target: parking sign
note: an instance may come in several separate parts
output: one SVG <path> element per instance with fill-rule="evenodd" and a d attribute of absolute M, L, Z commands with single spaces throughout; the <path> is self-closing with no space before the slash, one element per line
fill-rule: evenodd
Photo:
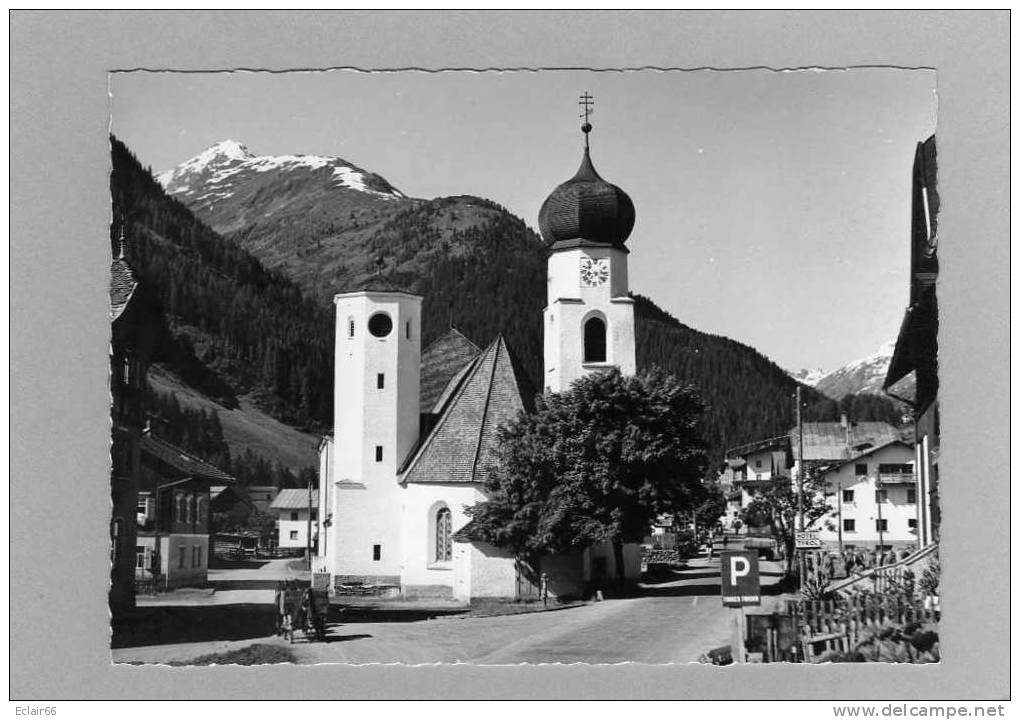
<path fill-rule="evenodd" d="M 760 580 L 757 554 L 753 552 L 721 552 L 720 557 L 722 596 L 724 606 L 731 607 L 737 607 L 761 604 L 760 591 Z"/>

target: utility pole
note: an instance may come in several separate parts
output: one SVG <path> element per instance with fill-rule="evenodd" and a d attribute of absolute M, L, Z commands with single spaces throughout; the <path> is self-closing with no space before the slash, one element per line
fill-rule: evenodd
<path fill-rule="evenodd" d="M 799 458 L 797 478 L 798 486 L 798 522 L 800 531 L 804 531 L 804 504 L 803 500 L 804 488 L 803 484 L 805 463 L 803 440 L 803 426 L 801 412 L 802 403 L 801 398 L 802 386 L 798 384 L 796 391 L 796 414 L 799 442 Z"/>
<path fill-rule="evenodd" d="M 798 525 L 801 532 L 805 531 L 804 500 L 804 473 L 805 467 L 802 414 L 801 415 L 802 402 L 801 398 L 802 386 L 798 384 L 796 390 L 796 414 L 798 433 L 799 457 L 797 477 L 798 489 L 797 493 L 798 511 Z M 806 572 L 804 552 L 795 549 L 799 556 L 799 569 L 800 586 L 803 590 L 803 587 Z"/>
<path fill-rule="evenodd" d="M 879 537 L 879 548 L 878 552 L 882 552 L 884 544 L 884 538 L 882 512 L 882 506 L 884 498 L 884 491 L 880 476 L 876 478 L 876 500 L 878 516 L 877 526 Z"/>
<path fill-rule="evenodd" d="M 308 570 L 311 571 L 312 567 L 311 540 L 312 535 L 311 531 L 312 527 L 312 497 L 313 483 L 311 475 L 308 481 L 308 511 L 307 528 L 306 547 Z"/>
<path fill-rule="evenodd" d="M 842 555 L 844 549 L 843 544 L 843 531 L 842 508 L 843 501 L 842 498 L 842 485 L 841 470 L 836 472 L 837 482 L 837 490 L 836 497 L 838 520 L 837 518 L 838 544 L 839 552 Z"/>

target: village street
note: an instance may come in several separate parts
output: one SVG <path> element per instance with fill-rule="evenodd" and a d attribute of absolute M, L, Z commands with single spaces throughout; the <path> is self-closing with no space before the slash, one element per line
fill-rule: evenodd
<path fill-rule="evenodd" d="M 327 643 L 306 642 L 301 636 L 293 646 L 274 635 L 114 649 L 113 662 L 161 662 L 184 661 L 208 654 L 236 650 L 255 643 L 287 645 L 298 663 L 308 664 L 326 662 L 355 663 L 398 662 L 408 663 L 461 662 L 488 664 L 545 663 L 693 662 L 706 651 L 729 643 L 733 612 L 721 606 L 718 560 L 693 559 L 686 569 L 677 571 L 665 582 L 643 586 L 645 596 L 612 600 L 556 610 L 490 617 L 462 616 L 454 603 L 386 603 L 385 621 L 377 621 L 372 612 L 340 615 L 329 626 Z M 265 627 L 266 606 L 272 602 L 271 589 L 222 589 L 205 600 L 222 612 L 233 597 L 239 613 L 252 613 L 254 601 L 261 605 L 260 627 Z M 217 582 L 241 581 L 229 574 L 243 572 L 245 581 L 257 583 L 286 572 L 286 566 L 273 563 L 258 571 L 225 571 L 217 575 Z M 761 562 L 763 590 L 779 581 L 780 567 L 777 563 Z M 767 611 L 777 598 L 765 596 L 760 611 Z M 401 611 L 414 620 L 400 621 Z"/>

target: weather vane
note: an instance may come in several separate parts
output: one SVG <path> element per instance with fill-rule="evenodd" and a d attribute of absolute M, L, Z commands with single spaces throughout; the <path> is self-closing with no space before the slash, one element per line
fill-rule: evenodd
<path fill-rule="evenodd" d="M 583 111 L 582 115 L 584 119 L 584 123 L 581 128 L 585 136 L 586 148 L 588 143 L 588 135 L 593 127 L 589 122 L 589 117 L 594 111 L 593 107 L 595 98 L 586 91 L 580 97 L 578 104 L 583 107 Z"/>

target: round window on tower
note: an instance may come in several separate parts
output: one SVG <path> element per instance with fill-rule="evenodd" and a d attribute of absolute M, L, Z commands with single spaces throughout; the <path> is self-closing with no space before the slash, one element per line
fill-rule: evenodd
<path fill-rule="evenodd" d="M 368 329 L 371 334 L 376 337 L 381 338 L 387 337 L 391 333 L 393 326 L 392 320 L 388 314 L 380 312 L 371 316 L 368 322 Z"/>

